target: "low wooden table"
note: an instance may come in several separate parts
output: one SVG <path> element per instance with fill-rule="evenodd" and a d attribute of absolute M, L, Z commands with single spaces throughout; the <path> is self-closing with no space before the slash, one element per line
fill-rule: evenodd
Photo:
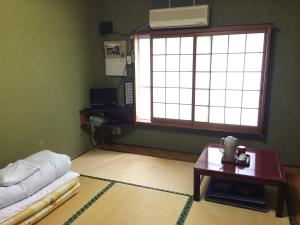
<path fill-rule="evenodd" d="M 228 178 L 234 180 L 251 183 L 274 186 L 278 187 L 276 209 L 276 217 L 282 217 L 286 188 L 286 178 L 284 169 L 278 152 L 254 148 L 247 148 L 246 153 L 250 155 L 250 165 L 247 167 L 234 165 L 236 164 L 221 163 L 222 154 L 219 150 L 220 144 L 208 144 L 203 151 L 194 166 L 194 201 L 200 201 L 200 184 L 204 175 L 222 178 Z"/>

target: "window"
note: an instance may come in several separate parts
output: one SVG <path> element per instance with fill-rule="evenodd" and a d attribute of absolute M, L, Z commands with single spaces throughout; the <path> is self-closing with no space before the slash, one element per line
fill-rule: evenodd
<path fill-rule="evenodd" d="M 160 31 L 135 35 L 135 45 L 136 63 L 135 67 L 136 85 L 136 116 L 137 122 L 142 122 L 224 131 L 258 134 L 262 135 L 267 75 L 267 68 L 271 29 L 271 24 L 260 25 L 227 27 L 200 29 Z"/>

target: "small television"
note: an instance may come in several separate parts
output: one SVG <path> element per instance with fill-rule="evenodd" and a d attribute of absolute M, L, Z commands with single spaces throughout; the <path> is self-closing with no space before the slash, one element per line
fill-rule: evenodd
<path fill-rule="evenodd" d="M 90 103 L 92 108 L 96 108 L 115 107 L 117 104 L 117 97 L 116 88 L 101 88 L 99 89 L 90 89 Z"/>

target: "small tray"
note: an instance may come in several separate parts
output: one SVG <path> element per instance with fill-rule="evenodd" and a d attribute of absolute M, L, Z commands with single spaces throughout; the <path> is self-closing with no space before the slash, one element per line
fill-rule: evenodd
<path fill-rule="evenodd" d="M 221 163 L 233 164 L 236 165 L 245 166 L 249 166 L 250 164 L 250 155 L 248 154 L 244 154 L 247 156 L 246 160 L 242 162 L 240 161 L 238 161 L 238 157 L 236 154 L 235 159 L 235 161 L 231 161 L 223 159 L 223 158 L 222 156 Z"/>

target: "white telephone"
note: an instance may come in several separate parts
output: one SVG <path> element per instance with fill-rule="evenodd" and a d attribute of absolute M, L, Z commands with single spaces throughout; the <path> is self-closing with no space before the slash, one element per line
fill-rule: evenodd
<path fill-rule="evenodd" d="M 103 124 L 104 122 L 104 118 L 96 116 L 90 116 L 89 118 L 91 125 L 95 126 L 99 126 Z"/>
<path fill-rule="evenodd" d="M 97 116 L 90 116 L 89 118 L 90 122 L 91 132 L 92 140 L 94 144 L 94 146 L 97 146 L 97 144 L 94 138 L 95 132 L 96 132 L 95 127 L 95 126 L 99 126 L 103 124 L 104 122 L 104 118 Z"/>

